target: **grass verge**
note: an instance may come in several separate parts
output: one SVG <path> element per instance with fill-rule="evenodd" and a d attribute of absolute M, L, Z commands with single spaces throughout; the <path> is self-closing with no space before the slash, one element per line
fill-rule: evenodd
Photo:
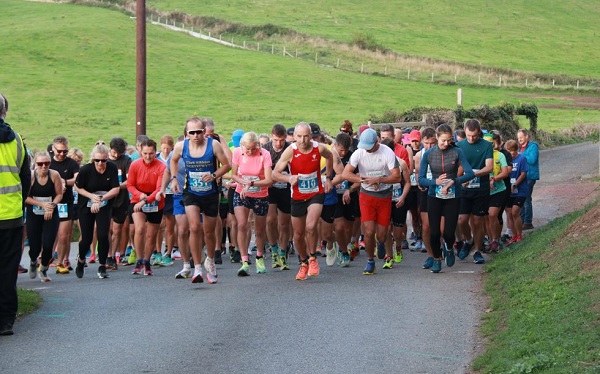
<path fill-rule="evenodd" d="M 36 291 L 18 288 L 18 306 L 17 317 L 20 318 L 33 312 L 40 306 L 42 299 Z"/>
<path fill-rule="evenodd" d="M 483 318 L 481 332 L 487 340 L 486 352 L 474 360 L 473 369 L 488 373 L 600 373 L 600 323 L 598 317 L 600 310 L 600 252 L 597 244 L 600 238 L 600 207 L 597 203 L 557 219 L 535 231 L 521 242 L 498 256 L 486 268 L 487 273 L 485 291 L 490 297 L 490 306 Z"/>

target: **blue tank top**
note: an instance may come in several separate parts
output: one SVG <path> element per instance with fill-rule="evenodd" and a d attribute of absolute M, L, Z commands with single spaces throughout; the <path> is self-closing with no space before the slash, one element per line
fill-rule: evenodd
<path fill-rule="evenodd" d="M 215 160 L 215 156 L 213 150 L 213 139 L 207 138 L 207 143 L 204 155 L 200 157 L 192 157 L 189 152 L 189 139 L 185 139 L 182 152 L 182 158 L 185 164 L 185 176 L 186 180 L 185 185 L 184 192 L 191 193 L 198 196 L 206 196 L 218 193 L 216 181 L 204 182 L 201 175 L 214 173 L 216 169 Z"/>
<path fill-rule="evenodd" d="M 332 187 L 334 187 L 330 192 L 326 193 L 325 192 L 325 197 L 323 205 L 327 206 L 328 205 L 332 205 L 337 204 L 338 200 L 337 193 L 335 186 Z M 321 171 L 322 184 L 325 186 L 326 180 L 325 169 L 324 167 Z M 335 172 L 333 172 L 332 177 L 333 179 L 335 176 Z"/>

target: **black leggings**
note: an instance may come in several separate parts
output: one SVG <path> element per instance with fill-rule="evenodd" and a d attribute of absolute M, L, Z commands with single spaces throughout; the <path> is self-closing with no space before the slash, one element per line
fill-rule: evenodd
<path fill-rule="evenodd" d="M 53 215 L 51 220 L 44 220 L 44 215 L 37 215 L 33 213 L 32 209 L 28 209 L 27 214 L 26 230 L 30 248 L 29 250 L 29 254 L 31 262 L 36 262 L 41 251 L 41 264 L 44 266 L 48 266 L 51 260 L 53 247 L 58 231 L 59 223 L 60 221 L 58 213 L 58 209 L 54 209 Z"/>
<path fill-rule="evenodd" d="M 94 215 L 87 206 L 84 206 L 79 209 L 79 219 L 81 230 L 81 240 L 79 243 L 79 258 L 84 259 L 92 244 L 94 231 L 94 224 L 96 224 L 97 237 L 98 243 L 98 256 L 99 264 L 105 265 L 109 250 L 109 235 L 110 223 L 112 212 L 112 208 L 107 206 L 101 208 L 99 212 Z"/>
<path fill-rule="evenodd" d="M 449 248 L 453 246 L 455 239 L 455 232 L 457 224 L 459 212 L 459 200 L 455 198 L 451 199 L 441 199 L 429 196 L 427 196 L 427 203 L 428 215 L 430 226 L 430 234 L 431 246 L 434 256 L 437 259 L 441 258 L 441 217 L 444 217 L 444 231 L 443 236 L 446 243 Z"/>

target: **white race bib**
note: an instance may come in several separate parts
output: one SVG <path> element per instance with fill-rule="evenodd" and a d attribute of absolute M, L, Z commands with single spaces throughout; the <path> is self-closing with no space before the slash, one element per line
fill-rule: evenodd
<path fill-rule="evenodd" d="M 260 179 L 258 176 L 243 176 L 241 177 L 245 180 L 257 182 L 261 180 Z M 261 188 L 258 186 L 251 186 L 248 188 L 248 192 L 253 193 L 260 192 Z"/>
<path fill-rule="evenodd" d="M 343 181 L 335 186 L 337 195 L 338 194 L 344 194 L 348 189 L 349 191 L 349 182 L 347 181 Z"/>
<path fill-rule="evenodd" d="M 96 195 L 102 196 L 107 193 L 105 192 L 107 191 L 99 191 L 92 193 Z M 108 201 L 107 200 L 103 200 L 100 204 L 100 208 L 101 208 L 107 205 Z M 91 207 L 93 203 L 91 199 L 88 199 L 87 206 L 87 207 Z"/>
<path fill-rule="evenodd" d="M 417 186 L 417 178 L 415 174 L 413 172 L 410 176 L 410 182 L 411 186 Z"/>
<path fill-rule="evenodd" d="M 448 192 L 445 196 L 442 192 L 442 190 L 443 186 L 442 186 L 437 185 L 435 190 L 436 196 L 436 198 L 443 199 L 451 199 L 456 197 L 455 190 L 455 185 L 452 185 L 448 190 Z"/>
<path fill-rule="evenodd" d="M 210 172 L 189 172 L 189 190 L 196 192 L 209 192 L 212 188 L 212 182 L 206 182 L 202 180 L 202 175 L 210 175 Z"/>
<path fill-rule="evenodd" d="M 402 195 L 403 190 L 402 185 L 401 183 L 394 183 L 392 186 L 392 201 L 396 202 L 399 201 Z"/>
<path fill-rule="evenodd" d="M 67 204 L 63 204 L 65 203 L 61 204 L 57 204 L 57 206 L 59 214 L 59 218 L 68 218 L 68 208 Z"/>
<path fill-rule="evenodd" d="M 159 202 L 155 201 L 152 203 L 147 203 L 142 206 L 142 212 L 147 213 L 151 213 L 158 212 L 158 203 Z"/>
<path fill-rule="evenodd" d="M 308 194 L 312 193 L 319 192 L 319 188 L 317 176 L 317 172 L 314 172 L 310 174 L 298 174 L 298 189 L 300 193 L 304 194 Z"/>
<path fill-rule="evenodd" d="M 471 189 L 475 189 L 480 188 L 480 177 L 475 177 L 469 181 L 467 186 L 465 187 Z M 479 169 L 473 169 L 474 174 L 475 173 L 479 171 Z"/>
<path fill-rule="evenodd" d="M 36 215 L 43 215 L 45 214 L 45 210 L 43 207 L 35 205 L 32 206 L 33 210 L 33 213 Z M 34 195 L 33 199 L 39 202 L 45 203 L 49 203 L 52 202 L 52 197 L 35 197 Z"/>

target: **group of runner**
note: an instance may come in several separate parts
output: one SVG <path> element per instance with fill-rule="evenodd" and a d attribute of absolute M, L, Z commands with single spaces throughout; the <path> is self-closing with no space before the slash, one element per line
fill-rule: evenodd
<path fill-rule="evenodd" d="M 495 252 L 522 239 L 521 211 L 539 174 L 536 161 L 526 157 L 534 145 L 526 130 L 520 130 L 518 139 L 504 142 L 497 130 L 484 134 L 477 119 L 464 122 L 464 130 L 454 131 L 448 124 L 404 132 L 388 124 L 377 130 L 364 125 L 354 134 L 352 123 L 345 121 L 335 139 L 328 136 L 317 124 L 302 122 L 291 128 L 276 124 L 269 135 L 235 130 L 230 143 L 216 133 L 212 119 L 193 117 L 186 121 L 183 133 L 177 140 L 163 135 L 159 144 L 146 136 L 137 136 L 135 151 L 129 154 L 126 140 L 114 137 L 107 146 L 102 140 L 94 145 L 89 162 L 83 163 L 83 151 L 70 147 L 66 137 L 56 137 L 46 151 L 33 154 L 31 187 L 27 199 L 26 231 L 29 244 L 29 277 L 49 281 L 48 267 L 55 266 L 57 274 L 70 274 L 69 250 L 74 221 L 78 221 L 81 235 L 75 268 L 76 277 L 83 278 L 87 262 L 99 262 L 97 277 L 104 279 L 120 265 L 132 265 L 132 274 L 153 275 L 152 266 L 171 266 L 175 257 L 184 261 L 175 278 L 191 278 L 192 283 L 218 283 L 217 266 L 228 251 L 231 263 L 240 263 L 237 276 L 250 276 L 252 263 L 256 274 L 266 274 L 268 253 L 272 269 L 290 270 L 290 254 L 298 254 L 297 281 L 320 275 L 319 257 L 324 255 L 327 266 L 348 267 L 363 248 L 366 254 L 365 276 L 376 273 L 376 258 L 382 260 L 381 269 L 390 269 L 403 259 L 403 249 L 428 252 L 423 268 L 439 273 L 443 262 L 450 268 L 457 257 L 463 261 L 472 253 L 474 264 L 485 263 L 484 251 Z M 252 235 L 255 239 L 255 257 L 249 255 Z M 408 236 L 407 219 L 410 212 L 413 233 Z M 507 219 L 507 232 L 502 235 L 504 211 Z"/>

